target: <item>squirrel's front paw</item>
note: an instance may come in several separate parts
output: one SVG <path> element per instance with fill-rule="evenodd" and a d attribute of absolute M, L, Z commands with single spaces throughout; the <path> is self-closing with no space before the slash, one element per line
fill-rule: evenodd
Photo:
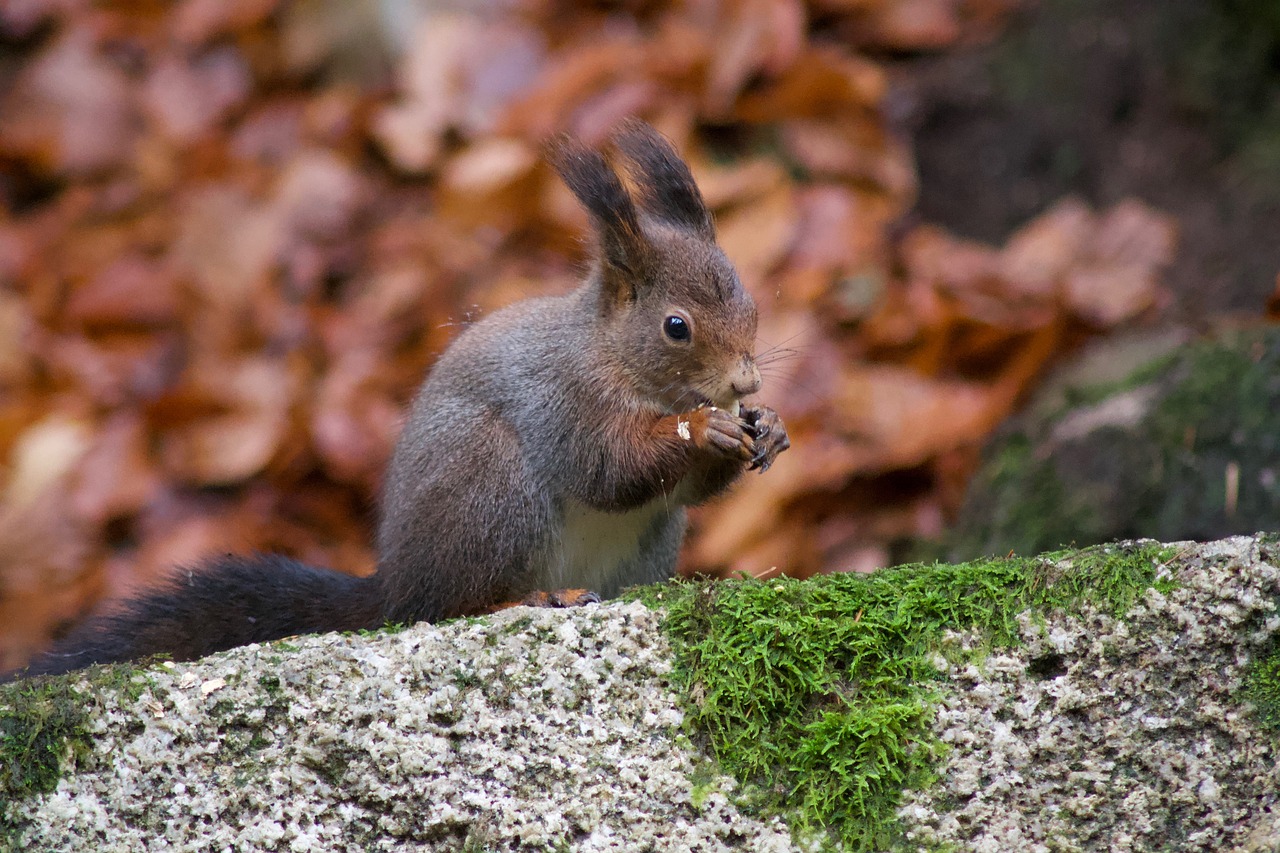
<path fill-rule="evenodd" d="M 740 413 L 754 440 L 755 452 L 751 459 L 750 469 L 758 469 L 762 472 L 768 469 L 779 454 L 789 448 L 790 442 L 785 426 L 776 411 L 766 407 L 755 407 L 743 406 Z"/>
<path fill-rule="evenodd" d="M 695 446 L 728 458 L 749 462 L 755 457 L 756 447 L 747 423 L 726 410 L 714 407 L 704 407 L 685 413 L 677 418 L 677 433 L 686 440 L 693 442 Z"/>

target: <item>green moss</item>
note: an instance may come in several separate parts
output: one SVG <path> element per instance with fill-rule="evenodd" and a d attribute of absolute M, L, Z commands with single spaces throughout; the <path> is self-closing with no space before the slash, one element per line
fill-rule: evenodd
<path fill-rule="evenodd" d="M 710 762 L 706 762 L 701 766 L 695 768 L 691 775 L 692 787 L 690 793 L 690 805 L 697 812 L 701 812 L 711 795 L 721 790 L 721 781 L 723 777 L 718 773 L 714 772 L 714 768 Z"/>
<path fill-rule="evenodd" d="M 1212 538 L 1233 533 L 1249 533 L 1272 524 L 1280 511 L 1280 484 L 1262 475 L 1280 456 L 1280 332 L 1274 329 L 1236 334 L 1191 348 L 1173 373 L 1174 384 L 1151 412 L 1150 442 L 1164 451 L 1153 484 L 1147 489 L 1142 514 L 1152 520 L 1152 535 L 1161 538 Z M 1229 503 L 1227 496 L 1230 471 L 1235 469 L 1237 486 Z"/>
<path fill-rule="evenodd" d="M 144 692 L 148 683 L 144 672 L 130 664 L 96 667 L 68 675 L 25 679 L 0 687 L 0 802 L 12 801 L 34 794 L 53 791 L 68 759 L 78 760 L 89 755 L 91 740 L 87 727 L 95 697 L 103 691 L 113 691 L 134 700 Z M 76 686 L 87 679 L 90 688 L 83 692 Z M 0 813 L 0 824 L 7 819 Z"/>
<path fill-rule="evenodd" d="M 1253 704 L 1258 720 L 1267 727 L 1280 732 L 1280 647 L 1266 656 L 1254 661 L 1250 667 L 1246 676 L 1245 695 L 1249 702 Z"/>
<path fill-rule="evenodd" d="M 1097 542 L 1143 535 L 1166 541 L 1215 539 L 1271 527 L 1280 513 L 1280 480 L 1273 475 L 1280 444 L 1280 329 L 1265 327 L 1215 336 L 1133 369 L 1125 379 L 1068 385 L 1051 393 L 1002 430 L 973 481 L 949 543 L 953 559 L 1015 551 L 1031 553 L 1075 542 Z M 1108 423 L 1065 438 L 1059 429 L 1075 403 L 1100 404 L 1141 386 L 1145 408 L 1138 421 Z"/>
<path fill-rule="evenodd" d="M 6 689 L 0 699 L 0 788 L 7 797 L 23 797 L 29 794 L 52 791 L 60 778 L 62 763 L 67 755 L 87 750 L 89 742 L 86 732 L 87 715 L 83 707 L 83 698 L 66 677 L 25 681 Z"/>
<path fill-rule="evenodd" d="M 371 629 L 367 628 L 359 629 L 354 632 L 348 632 L 364 638 L 375 638 L 383 636 L 393 636 L 397 634 L 402 633 L 410 627 L 412 623 L 404 622 L 386 622 L 380 627 Z"/>
<path fill-rule="evenodd" d="M 981 518 L 981 524 L 961 525 L 953 537 L 954 556 L 1002 553 L 1012 550 L 1033 551 L 1070 545 L 1078 541 L 1097 541 L 1109 538 L 1099 534 L 1105 522 L 1098 514 L 1095 503 L 1083 494 L 1071 494 L 1059 474 L 1053 459 L 1039 455 L 1033 442 L 1025 434 L 1010 435 L 978 473 L 970 487 L 970 501 L 965 510 L 966 517 Z"/>
<path fill-rule="evenodd" d="M 929 785 L 943 749 L 930 732 L 934 706 L 945 678 L 933 664 L 947 630 L 979 630 L 991 646 L 1016 642 L 1019 613 L 1075 606 L 1087 601 L 1119 614 L 1128 609 L 1149 585 L 1169 589 L 1173 583 L 1159 573 L 1170 554 L 1153 544 L 1107 546 L 1028 559 L 999 559 L 954 565 L 906 566 L 869 575 L 843 574 L 811 579 L 670 584 L 634 593 L 651 604 L 664 606 L 678 661 L 676 674 L 691 700 L 688 718 L 723 768 L 741 782 L 739 801 L 745 807 L 800 815 L 798 830 L 824 833 L 856 850 L 884 849 L 899 839 L 895 814 L 904 790 Z"/>
<path fill-rule="evenodd" d="M 1264 177 L 1280 176 L 1280 104 L 1275 97 L 1280 85 L 1280 7 L 1272 0 L 1210 0 L 1191 6 L 1194 11 L 1178 20 L 1169 20 L 1164 47 L 1173 76 L 1174 91 L 1184 106 L 1198 113 L 1228 153 L 1238 153 L 1245 165 Z"/>

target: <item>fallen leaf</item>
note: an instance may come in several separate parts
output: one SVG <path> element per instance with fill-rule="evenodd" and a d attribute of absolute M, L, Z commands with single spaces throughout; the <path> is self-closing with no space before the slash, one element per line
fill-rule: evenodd
<path fill-rule="evenodd" d="M 211 186 L 194 191 L 188 198 L 179 223 L 179 231 L 172 248 L 172 261 L 176 269 L 189 275 L 203 304 L 229 325 L 241 325 L 254 288 L 260 286 L 263 278 L 280 254 L 284 239 L 284 226 L 276 212 L 241 191 L 225 187 Z"/>
<path fill-rule="evenodd" d="M 290 413 L 298 394 L 298 384 L 284 362 L 263 357 L 256 357 L 199 370 L 193 378 L 199 391 L 223 411 L 164 432 L 161 438 L 161 457 L 169 474 L 185 482 L 202 485 L 227 485 L 240 482 L 262 471 L 280 450 L 288 431 Z"/>
<path fill-rule="evenodd" d="M 219 36 L 227 35 L 263 24 L 280 4 L 278 0 L 184 0 L 173 10 L 170 29 L 175 39 L 190 44 L 204 44 Z"/>
<path fill-rule="evenodd" d="M 1013 235 L 1000 254 L 1001 277 L 1022 292 L 1039 296 L 1048 296 L 1057 292 L 1063 278 L 1074 262 L 1081 256 L 1096 230 L 1096 218 L 1080 199 L 1068 198 L 1058 203 Z"/>
<path fill-rule="evenodd" d="M 189 144 L 208 134 L 214 125 L 243 103 L 250 93 L 252 82 L 248 66 L 237 50 L 227 46 L 210 52 L 190 61 L 177 58 L 168 58 L 152 70 L 143 86 L 143 107 L 148 116 L 157 123 L 166 137 L 183 144 Z"/>
<path fill-rule="evenodd" d="M 1155 271 L 1173 262 L 1177 240 L 1177 226 L 1172 218 L 1134 199 L 1124 199 L 1099 217 L 1097 235 L 1092 246 L 1092 256 L 1100 262 L 1140 266 Z"/>
<path fill-rule="evenodd" d="M 331 152 L 319 149 L 305 149 L 294 157 L 279 180 L 270 203 L 270 212 L 264 218 L 281 229 L 279 238 L 284 242 L 335 240 L 349 230 L 355 218 L 368 203 L 370 193 L 363 177 L 344 159 Z"/>
<path fill-rule="evenodd" d="M 736 118 L 752 123 L 774 122 L 792 118 L 821 118 L 845 113 L 852 110 L 878 107 L 887 89 L 887 78 L 883 69 L 872 61 L 832 46 L 811 44 L 808 49 L 789 67 L 776 78 L 740 98 L 735 110 Z"/>
<path fill-rule="evenodd" d="M 482 42 L 482 24 L 470 15 L 450 12 L 436 12 L 418 23 L 404 64 L 398 76 L 401 97 L 395 104 L 383 108 L 374 119 L 375 134 L 393 163 L 402 171 L 413 174 L 424 172 L 435 164 L 442 151 L 445 132 L 456 124 L 463 112 L 464 74 L 468 54 Z"/>
<path fill-rule="evenodd" d="M 741 0 L 735 3 L 724 4 L 726 15 L 715 24 L 716 36 L 711 42 L 712 52 L 705 85 L 704 103 L 708 114 L 714 117 L 728 116 L 734 103 L 751 78 L 758 74 L 776 75 L 782 72 L 794 62 L 805 46 L 805 17 L 802 5 L 795 0 Z"/>
<path fill-rule="evenodd" d="M 757 289 L 786 254 L 795 238 L 798 214 L 790 187 L 781 187 L 751 206 L 725 214 L 717 220 L 718 241 L 726 254 L 735 265 L 745 285 L 752 290 Z"/>
<path fill-rule="evenodd" d="M 226 680 L 221 678 L 215 678 L 201 683 L 199 688 L 202 696 L 208 696 L 215 692 L 223 689 L 226 685 Z"/>
<path fill-rule="evenodd" d="M 798 217 L 797 240 L 792 249 L 789 261 L 793 266 L 814 267 L 838 274 L 885 264 L 888 256 L 886 233 L 890 213 L 876 196 L 853 189 L 844 184 L 823 182 L 809 185 L 797 197 Z"/>
<path fill-rule="evenodd" d="M 1077 316 L 1101 328 L 1111 327 L 1133 318 L 1156 304 L 1160 289 L 1154 272 L 1143 264 L 1080 266 L 1066 275 L 1063 295 L 1066 303 Z"/>
<path fill-rule="evenodd" d="M 960 37 L 963 30 L 961 15 L 966 12 L 966 0 L 899 0 L 895 2 L 868 4 L 865 14 L 857 16 L 844 30 L 856 44 L 894 51 L 922 51 L 937 50 L 955 43 Z"/>
<path fill-rule="evenodd" d="M 72 290 L 66 303 L 65 318 L 89 329 L 145 328 L 172 325 L 178 321 L 180 307 L 175 278 L 164 262 L 155 260 L 135 251 L 118 257 L 97 275 Z"/>
<path fill-rule="evenodd" d="M 976 383 L 930 379 L 913 371 L 888 365 L 865 365 L 847 370 L 833 400 L 833 424 L 841 433 L 859 441 L 858 470 L 868 473 L 919 466 L 938 454 L 961 446 L 981 442 L 1003 415 L 998 399 L 989 387 Z"/>
<path fill-rule="evenodd" d="M 160 479 L 149 451 L 149 439 L 140 415 L 136 412 L 125 410 L 109 416 L 97 430 L 90 445 L 76 467 L 68 500 L 69 505 L 78 517 L 96 525 L 104 525 L 114 519 L 129 517 L 139 512 L 160 487 Z"/>
<path fill-rule="evenodd" d="M 381 379 L 381 363 L 386 354 L 374 349 L 350 349 L 328 372 L 319 386 L 311 422 L 311 436 L 326 471 L 337 482 L 357 482 L 372 486 L 380 482 L 385 461 L 389 458 L 403 421 L 401 406 Z"/>
<path fill-rule="evenodd" d="M 72 27 L 43 49 L 33 63 L 25 67 L 0 103 L 5 119 L 0 125 L 0 151 L 58 173 L 78 176 L 128 164 L 137 134 L 136 107 L 131 84 L 126 74 L 100 54 L 88 28 Z"/>

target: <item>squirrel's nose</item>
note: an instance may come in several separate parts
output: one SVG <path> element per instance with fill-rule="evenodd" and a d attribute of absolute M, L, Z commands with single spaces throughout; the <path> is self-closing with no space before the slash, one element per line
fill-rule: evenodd
<path fill-rule="evenodd" d="M 731 381 L 731 386 L 736 396 L 740 398 L 756 393 L 761 388 L 761 376 L 753 360 L 748 357 L 744 357 L 737 374 Z"/>

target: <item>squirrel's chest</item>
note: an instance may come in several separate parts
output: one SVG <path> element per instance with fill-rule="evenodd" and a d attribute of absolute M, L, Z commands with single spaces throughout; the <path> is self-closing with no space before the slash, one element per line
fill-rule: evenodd
<path fill-rule="evenodd" d="M 684 510 L 668 501 L 659 499 L 624 513 L 606 513 L 571 501 L 564 509 L 558 529 L 552 538 L 538 586 L 543 589 L 584 588 L 594 590 L 608 599 L 626 586 L 656 581 L 670 576 L 674 568 L 684 530 Z"/>

